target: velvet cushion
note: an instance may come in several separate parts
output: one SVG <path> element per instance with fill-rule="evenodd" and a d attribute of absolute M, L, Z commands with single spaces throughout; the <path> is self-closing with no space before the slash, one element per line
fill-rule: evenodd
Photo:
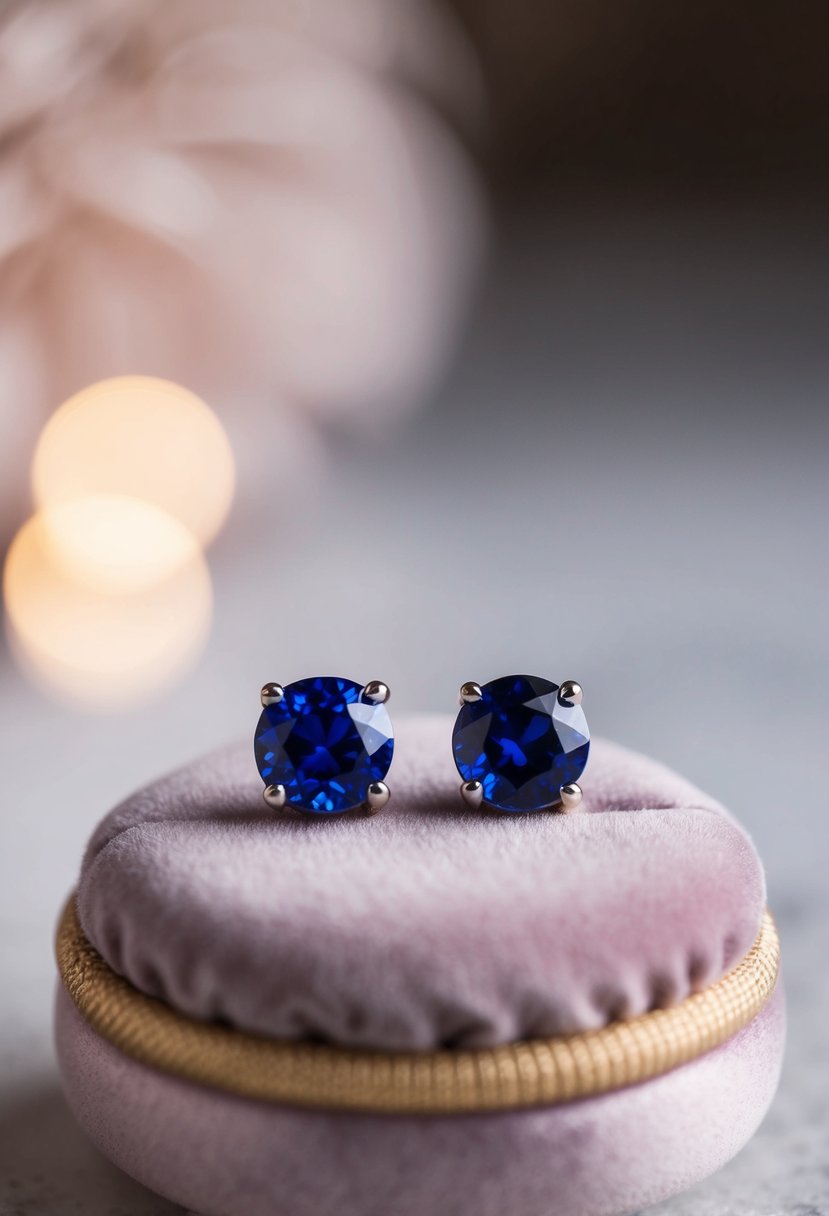
<path fill-rule="evenodd" d="M 765 901 L 762 865 L 744 832 L 715 801 L 659 764 L 609 743 L 596 740 L 582 782 L 586 799 L 576 813 L 497 816 L 464 810 L 451 754 L 451 718 L 424 717 L 398 720 L 395 760 L 388 778 L 393 800 L 379 817 L 314 818 L 266 811 L 249 741 L 206 758 L 142 790 L 115 809 L 96 830 L 84 860 L 77 901 L 84 933 L 112 967 L 140 989 L 199 1019 L 220 1018 L 242 1028 L 284 1038 L 314 1038 L 342 1044 L 394 1049 L 428 1049 L 446 1045 L 483 1046 L 586 1029 L 679 1000 L 718 978 L 745 954 L 756 938 Z"/>

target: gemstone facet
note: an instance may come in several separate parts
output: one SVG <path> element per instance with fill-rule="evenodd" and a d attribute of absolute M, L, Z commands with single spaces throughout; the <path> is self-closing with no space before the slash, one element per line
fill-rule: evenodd
<path fill-rule="evenodd" d="M 336 677 L 318 677 L 286 685 L 280 702 L 264 707 L 256 728 L 254 746 L 256 765 L 265 785 L 284 785 L 287 805 L 317 814 L 338 814 L 365 803 L 370 786 L 386 777 L 393 755 L 393 730 L 386 706 L 362 697 L 363 685 Z"/>
<path fill-rule="evenodd" d="M 586 765 L 589 751 L 589 731 L 581 705 L 568 705 L 559 698 L 559 686 L 543 678 L 519 675 L 500 678 L 481 686 L 481 699 L 462 704 L 453 733 L 453 749 L 456 766 L 464 782 L 478 781 L 482 784 L 484 801 L 504 811 L 518 812 L 539 810 L 557 803 L 562 786 L 577 782 Z"/>

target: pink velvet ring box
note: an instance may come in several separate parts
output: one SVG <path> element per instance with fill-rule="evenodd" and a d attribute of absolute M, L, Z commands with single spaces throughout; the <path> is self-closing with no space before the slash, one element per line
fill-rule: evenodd
<path fill-rule="evenodd" d="M 578 811 L 507 816 L 472 812 L 461 804 L 451 753 L 451 719 L 424 717 L 399 721 L 389 807 L 378 816 L 317 817 L 267 811 L 248 742 L 216 753 L 136 793 L 105 817 L 88 845 L 75 898 L 66 907 L 58 933 L 57 1045 L 65 1092 L 79 1122 L 110 1160 L 159 1193 L 205 1216 L 616 1216 L 673 1194 L 720 1167 L 751 1137 L 775 1093 L 783 1048 L 784 1014 L 776 934 L 766 907 L 762 866 L 745 832 L 716 801 L 656 762 L 601 740 L 594 742 Z"/>

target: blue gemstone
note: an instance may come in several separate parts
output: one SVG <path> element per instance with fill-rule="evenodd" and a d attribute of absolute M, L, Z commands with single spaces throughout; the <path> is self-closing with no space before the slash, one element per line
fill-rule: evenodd
<path fill-rule="evenodd" d="M 339 814 L 365 802 L 370 783 L 382 780 L 389 770 L 393 753 L 393 730 L 386 706 L 361 701 L 362 684 L 334 677 L 318 677 L 285 686 L 283 700 L 263 710 L 255 732 L 254 749 L 257 768 L 265 784 L 284 785 L 287 805 L 319 814 Z"/>
<path fill-rule="evenodd" d="M 482 686 L 482 700 L 462 706 L 454 728 L 453 743 L 455 762 L 464 782 L 475 780 L 482 782 L 484 800 L 504 811 L 517 812 L 538 810 L 558 802 L 560 787 L 578 780 L 586 765 L 589 749 L 589 730 L 581 707 L 562 704 L 558 697 L 558 685 L 544 679 L 522 675 L 499 678 Z"/>

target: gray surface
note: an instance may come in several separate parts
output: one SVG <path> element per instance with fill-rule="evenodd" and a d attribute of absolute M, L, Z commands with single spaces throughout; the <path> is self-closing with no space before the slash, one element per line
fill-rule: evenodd
<path fill-rule="evenodd" d="M 50 706 L 0 658 L 0 735 L 3 752 L 0 818 L 0 1215 L 156 1216 L 175 1210 L 117 1173 L 86 1144 L 61 1104 L 50 1042 L 51 934 L 58 904 L 73 882 L 85 837 L 104 810 L 138 783 L 253 726 L 260 683 L 326 671 L 389 681 L 397 709 L 451 708 L 459 681 L 522 669 L 578 678 L 586 687 L 592 728 L 657 755 L 722 797 L 749 826 L 768 865 L 771 902 L 780 919 L 792 1019 L 781 1093 L 755 1141 L 719 1175 L 657 1210 L 685 1216 L 811 1216 L 829 1211 L 826 1021 L 829 1011 L 826 869 L 827 481 L 826 249 L 815 217 L 785 201 L 686 210 L 571 198 L 516 217 L 494 266 L 469 343 L 440 402 L 391 443 L 343 444 L 335 454 L 314 522 L 293 520 L 250 486 L 212 556 L 218 611 L 209 654 L 185 683 L 156 706 L 107 721 Z"/>

